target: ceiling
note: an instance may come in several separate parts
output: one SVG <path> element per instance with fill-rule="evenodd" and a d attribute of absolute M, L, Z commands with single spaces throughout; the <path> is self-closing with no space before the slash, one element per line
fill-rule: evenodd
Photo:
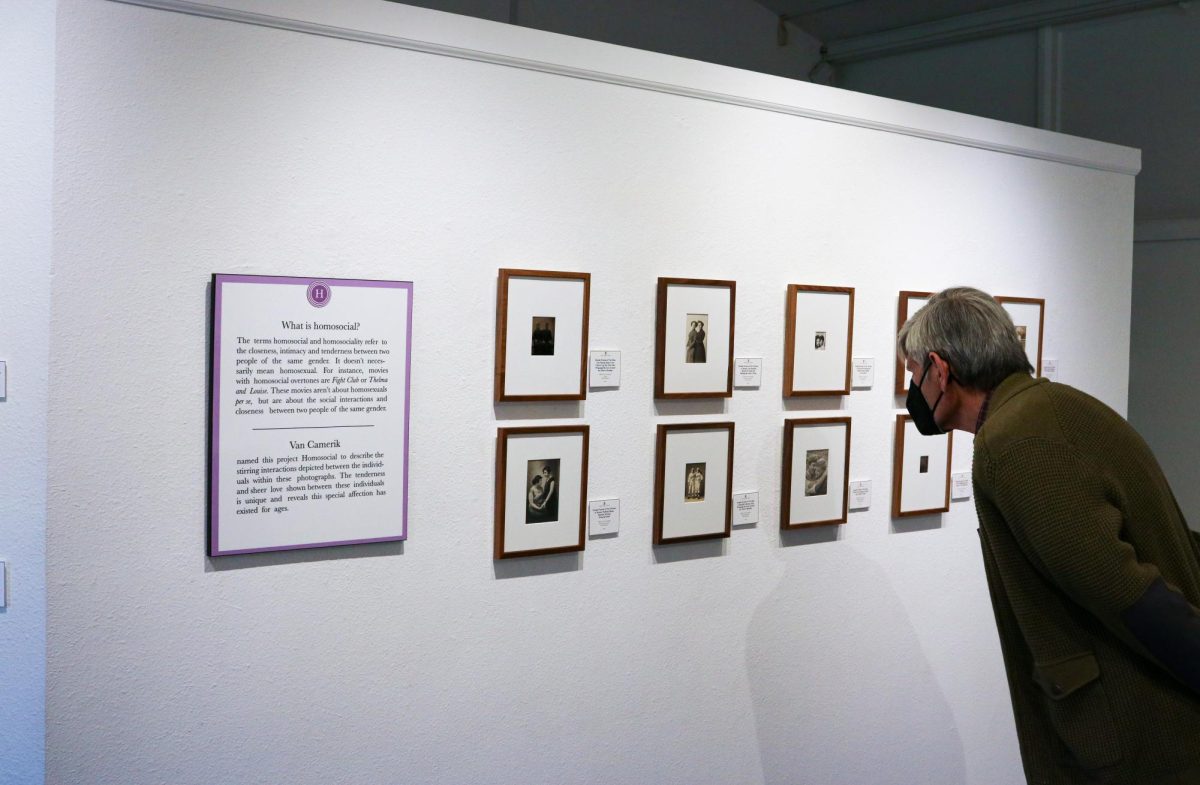
<path fill-rule="evenodd" d="M 910 49 L 927 49 L 945 44 L 1061 25 L 1168 5 L 1187 6 L 1185 1 L 1173 0 L 755 0 L 758 4 L 808 33 L 823 44 L 823 57 L 827 62 L 838 63 L 883 56 Z"/>
<path fill-rule="evenodd" d="M 756 0 L 759 4 L 788 20 L 823 42 L 852 38 L 946 19 L 1007 6 L 1028 5 L 1024 0 L 925 0 L 920 2 L 889 0 Z M 1090 5 L 1084 0 L 1077 5 Z"/>

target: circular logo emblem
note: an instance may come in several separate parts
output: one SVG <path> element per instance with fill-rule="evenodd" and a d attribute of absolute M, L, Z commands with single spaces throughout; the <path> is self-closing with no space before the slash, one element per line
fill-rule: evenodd
<path fill-rule="evenodd" d="M 326 306 L 329 302 L 331 298 L 331 288 L 325 282 L 319 281 L 312 281 L 307 288 L 307 300 L 313 307 L 320 308 Z"/>

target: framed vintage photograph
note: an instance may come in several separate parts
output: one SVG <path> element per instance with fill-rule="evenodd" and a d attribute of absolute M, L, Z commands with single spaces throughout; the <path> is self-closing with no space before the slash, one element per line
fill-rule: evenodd
<path fill-rule="evenodd" d="M 950 505 L 950 471 L 952 452 L 952 439 L 950 433 L 933 436 L 921 436 L 908 414 L 898 414 L 896 418 L 893 475 L 892 516 L 896 518 L 947 512 Z"/>
<path fill-rule="evenodd" d="M 410 389 L 413 283 L 404 281 L 215 273 L 212 277 L 210 378 L 208 554 L 213 557 L 273 551 L 404 540 L 407 536 Z"/>
<path fill-rule="evenodd" d="M 494 525 L 494 559 L 584 550 L 586 512 L 589 428 L 585 425 L 498 428 L 497 439 L 495 516 Z"/>
<path fill-rule="evenodd" d="M 1042 343 L 1045 303 L 1045 299 L 1002 296 L 994 298 L 1003 306 L 1012 319 L 1018 335 L 1021 340 L 1036 376 L 1041 376 Z"/>
<path fill-rule="evenodd" d="M 657 294 L 655 397 L 663 399 L 680 399 L 733 396 L 733 352 L 736 285 L 733 281 L 674 278 L 659 278 Z"/>
<path fill-rule="evenodd" d="M 837 287 L 790 284 L 787 289 L 786 323 L 783 382 L 783 396 L 788 397 L 830 395 L 849 395 L 851 387 L 851 360 L 854 306 L 854 289 L 850 287 Z"/>
<path fill-rule="evenodd" d="M 494 399 L 498 402 L 583 400 L 586 396 L 586 365 L 589 313 L 590 273 L 500 269 L 497 290 L 497 318 Z"/>
<path fill-rule="evenodd" d="M 653 543 L 659 544 L 728 537 L 731 531 L 734 422 L 706 422 L 679 424 L 659 424 L 657 430 L 654 524 Z"/>
<path fill-rule="evenodd" d="M 932 296 L 934 292 L 914 291 L 901 291 L 899 295 L 898 310 L 897 333 L 907 320 L 924 306 Z M 897 356 L 895 362 L 895 395 L 907 395 L 909 375 L 902 360 Z M 893 343 L 893 354 L 895 354 L 895 347 Z"/>
<path fill-rule="evenodd" d="M 784 424 L 783 470 L 781 505 L 781 529 L 791 529 L 845 523 L 847 519 L 849 492 L 849 464 L 851 421 L 849 417 L 787 419 Z"/>

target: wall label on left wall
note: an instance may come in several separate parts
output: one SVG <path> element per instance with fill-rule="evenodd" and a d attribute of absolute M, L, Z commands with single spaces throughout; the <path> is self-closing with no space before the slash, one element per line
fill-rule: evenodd
<path fill-rule="evenodd" d="M 409 399 L 411 363 L 412 283 L 400 281 L 215 274 L 212 281 L 211 397 L 208 549 L 211 556 L 399 540 L 407 537 Z"/>

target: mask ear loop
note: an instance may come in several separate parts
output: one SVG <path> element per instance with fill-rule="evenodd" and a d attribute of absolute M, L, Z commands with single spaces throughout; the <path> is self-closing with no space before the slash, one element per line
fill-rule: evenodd
<path fill-rule="evenodd" d="M 923 385 L 929 371 L 933 365 L 933 358 L 929 357 L 926 364 L 921 381 L 918 385 L 918 389 Z M 932 416 L 944 395 L 945 391 L 941 390 L 938 397 L 930 408 L 930 415 Z M 954 380 L 952 372 L 947 378 L 947 382 Z"/>
<path fill-rule="evenodd" d="M 923 370 L 923 375 L 921 380 L 918 384 L 919 387 L 923 385 L 929 370 L 933 365 L 933 359 L 929 358 Z M 961 385 L 961 384 L 952 371 L 947 374 L 947 383 L 954 382 Z M 934 406 L 936 407 L 936 402 Z"/>

